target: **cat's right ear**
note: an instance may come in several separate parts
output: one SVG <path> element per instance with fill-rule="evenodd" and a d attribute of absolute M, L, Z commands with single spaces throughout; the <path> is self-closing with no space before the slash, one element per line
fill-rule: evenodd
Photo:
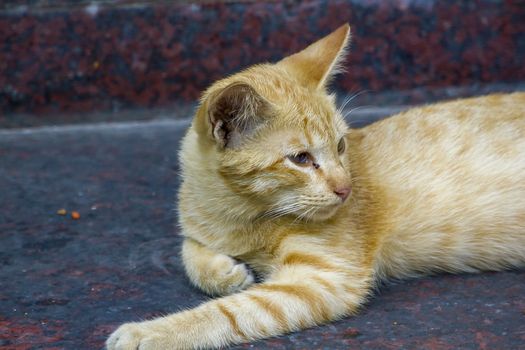
<path fill-rule="evenodd" d="M 241 145 L 244 140 L 255 132 L 265 119 L 264 116 L 268 114 L 270 110 L 270 103 L 261 96 L 248 84 L 239 82 L 231 84 L 209 96 L 207 100 L 207 110 L 208 134 L 221 148 L 235 148 Z"/>

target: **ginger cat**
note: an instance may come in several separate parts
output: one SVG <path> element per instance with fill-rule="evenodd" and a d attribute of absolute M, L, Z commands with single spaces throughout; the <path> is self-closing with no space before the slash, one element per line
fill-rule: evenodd
<path fill-rule="evenodd" d="M 183 141 L 180 155 L 183 173 L 179 212 L 184 240 L 182 254 L 187 273 L 192 283 L 208 293 L 221 296 L 194 309 L 143 322 L 121 325 L 107 341 L 107 349 L 177 349 L 214 348 L 278 335 L 331 321 L 357 312 L 378 280 L 414 276 L 438 271 L 471 272 L 525 266 L 525 92 L 459 100 L 416 108 L 357 130 L 349 129 L 335 105 L 335 97 L 326 92 L 326 84 L 337 70 L 349 37 L 349 27 L 345 25 L 305 49 L 274 64 L 257 65 L 214 84 L 205 93 L 192 125 Z M 253 269 L 262 282 L 256 283 L 245 263 Z"/>

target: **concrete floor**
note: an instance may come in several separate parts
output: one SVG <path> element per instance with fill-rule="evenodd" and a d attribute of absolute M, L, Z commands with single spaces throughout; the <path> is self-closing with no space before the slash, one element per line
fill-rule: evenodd
<path fill-rule="evenodd" d="M 176 227 L 175 196 L 178 184 L 177 148 L 188 120 L 157 120 L 157 121 L 53 127 L 0 131 L 0 349 L 101 349 L 107 336 L 122 322 L 140 320 L 194 306 L 208 298 L 190 285 L 184 274 L 179 257 L 180 238 Z M 525 272 L 510 271 L 475 275 L 442 275 L 390 284 L 381 287 L 360 314 L 331 324 L 282 337 L 236 347 L 245 349 L 525 349 Z M 56 214 L 60 208 L 81 213 L 79 220 Z"/>

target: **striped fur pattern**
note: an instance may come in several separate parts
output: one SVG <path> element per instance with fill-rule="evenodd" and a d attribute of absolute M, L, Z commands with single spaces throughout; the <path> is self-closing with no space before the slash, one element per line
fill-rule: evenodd
<path fill-rule="evenodd" d="M 382 279 L 408 277 L 440 271 L 455 272 L 495 270 L 525 266 L 525 93 L 503 94 L 460 100 L 413 109 L 359 130 L 349 129 L 335 106 L 334 97 L 326 93 L 326 85 L 343 53 L 349 36 L 349 26 L 344 26 L 306 49 L 275 64 L 258 65 L 216 83 L 204 93 L 200 107 L 182 145 L 181 154 L 183 182 L 179 196 L 180 222 L 184 237 L 182 256 L 191 283 L 212 295 L 221 296 L 193 309 L 145 322 L 124 324 L 107 341 L 107 349 L 182 349 L 215 348 L 296 331 L 356 313 L 366 300 L 375 284 Z M 255 284 L 252 270 L 263 281 Z"/>

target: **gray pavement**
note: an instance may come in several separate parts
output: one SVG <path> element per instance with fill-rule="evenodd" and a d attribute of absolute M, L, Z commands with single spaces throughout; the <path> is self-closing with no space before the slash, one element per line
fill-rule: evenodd
<path fill-rule="evenodd" d="M 153 317 L 196 305 L 209 298 L 190 286 L 182 268 L 179 256 L 180 238 L 178 234 L 175 197 L 179 182 L 177 156 L 179 142 L 188 124 L 188 120 L 155 120 L 149 121 L 6 130 L 0 132 L 0 349 L 99 349 L 108 335 L 120 323 Z M 525 343 L 525 272 L 511 271 L 474 275 L 443 275 L 382 285 L 360 315 L 327 325 L 281 337 L 236 347 L 244 349 L 521 349 Z M 76 221 L 68 215 L 77 210 L 81 217 Z M 66 216 L 57 215 L 57 210 L 63 208 L 69 212 Z"/>

